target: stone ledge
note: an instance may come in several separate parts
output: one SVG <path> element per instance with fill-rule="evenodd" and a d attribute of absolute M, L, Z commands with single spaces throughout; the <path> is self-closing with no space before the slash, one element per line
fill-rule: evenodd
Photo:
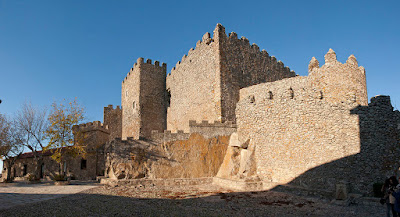
<path fill-rule="evenodd" d="M 112 186 L 123 185 L 143 185 L 164 186 L 168 186 L 179 185 L 177 186 L 191 185 L 212 184 L 213 177 L 205 177 L 201 178 L 185 178 L 163 179 L 121 179 L 119 180 L 107 178 L 101 178 L 99 183 Z"/>
<path fill-rule="evenodd" d="M 266 190 L 265 188 L 264 190 L 263 182 L 259 181 L 253 182 L 244 181 L 240 180 L 234 180 L 217 177 L 214 177 L 212 183 L 221 187 L 230 189 L 234 190 L 245 191 L 253 191 Z"/>

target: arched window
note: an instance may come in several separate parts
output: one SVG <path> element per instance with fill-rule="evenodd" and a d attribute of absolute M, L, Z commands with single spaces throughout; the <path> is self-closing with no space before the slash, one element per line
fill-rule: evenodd
<path fill-rule="evenodd" d="M 270 99 L 273 99 L 273 93 L 270 91 L 269 91 L 267 96 L 269 100 Z"/>

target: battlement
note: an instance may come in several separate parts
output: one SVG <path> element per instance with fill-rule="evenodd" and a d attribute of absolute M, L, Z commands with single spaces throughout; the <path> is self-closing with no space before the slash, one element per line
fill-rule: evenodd
<path fill-rule="evenodd" d="M 210 138 L 223 135 L 230 135 L 236 131 L 237 126 L 231 121 L 227 121 L 223 123 L 219 121 L 210 122 L 207 120 L 202 120 L 204 121 L 198 123 L 194 120 L 190 120 L 189 123 L 190 133 L 198 133 L 202 135 L 206 138 Z"/>
<path fill-rule="evenodd" d="M 124 79 L 122 83 L 124 83 L 128 78 L 131 74 L 131 73 L 135 73 L 134 71 L 144 66 L 147 67 L 153 67 L 157 69 L 157 68 L 161 69 L 161 71 L 165 73 L 166 71 L 167 65 L 166 63 L 162 63 L 160 67 L 160 61 L 154 61 L 154 64 L 152 64 L 152 60 L 151 59 L 147 59 L 145 62 L 143 57 L 139 57 L 130 70 L 127 75 Z"/>
<path fill-rule="evenodd" d="M 104 112 L 110 112 L 115 110 L 118 111 L 122 109 L 118 104 L 115 109 L 114 109 L 112 104 L 110 104 L 106 107 L 104 107 Z"/>
<path fill-rule="evenodd" d="M 366 106 L 368 103 L 366 84 L 366 76 L 364 67 L 358 65 L 357 60 L 354 55 L 350 55 L 345 63 L 342 63 L 337 60 L 336 53 L 331 49 L 325 54 L 325 64 L 320 67 L 318 61 L 314 56 L 311 60 L 308 67 L 309 71 L 308 79 L 313 86 L 319 89 L 323 89 L 327 97 L 328 101 L 335 103 L 339 103 L 349 99 L 358 103 L 358 104 Z"/>
<path fill-rule="evenodd" d="M 190 133 L 184 133 L 184 131 L 178 130 L 177 133 L 172 133 L 172 132 L 168 130 L 163 130 L 165 131 L 161 132 L 157 130 L 153 130 L 151 133 L 151 140 L 157 143 L 161 144 L 167 142 L 179 140 L 185 140 L 189 139 Z"/>
<path fill-rule="evenodd" d="M 197 41 L 196 46 L 195 48 L 190 48 L 187 55 L 185 54 L 180 61 L 177 62 L 176 65 L 172 68 L 170 73 L 167 74 L 170 75 L 175 71 L 176 71 L 178 67 L 180 67 L 181 64 L 187 61 L 188 57 L 190 57 L 193 52 L 195 52 L 195 49 L 201 49 L 201 47 L 203 47 L 211 45 L 212 42 L 214 42 L 214 40 L 211 36 L 209 32 L 206 32 L 203 36 L 201 40 Z M 189 61 L 191 61 L 190 59 Z"/>
<path fill-rule="evenodd" d="M 320 67 L 319 65 L 319 61 L 314 57 L 311 59 L 308 67 L 309 73 L 315 72 L 321 69 L 328 67 L 338 67 L 345 66 L 343 67 L 358 68 L 359 73 L 365 74 L 365 70 L 364 67 L 360 66 L 359 68 L 358 63 L 358 62 L 356 58 L 353 54 L 350 55 L 347 60 L 344 64 L 338 61 L 337 58 L 336 53 L 330 48 L 326 55 L 325 56 L 325 63 L 324 65 Z"/>
<path fill-rule="evenodd" d="M 368 105 L 369 107 L 374 106 L 378 106 L 383 108 L 387 108 L 391 110 L 393 110 L 392 104 L 391 103 L 390 96 L 382 95 L 379 95 L 375 96 L 370 99 L 370 103 Z"/>
<path fill-rule="evenodd" d="M 99 121 L 92 121 L 94 122 L 90 122 L 77 125 L 74 125 L 72 129 L 73 129 L 74 132 L 80 131 L 81 132 L 85 132 L 94 131 L 98 130 L 109 134 L 108 125 L 104 125 Z"/>
<path fill-rule="evenodd" d="M 250 44 L 250 40 L 243 36 L 239 39 L 237 33 L 233 32 L 229 33 L 229 35 L 226 35 L 225 28 L 221 24 L 217 24 L 217 25 L 214 31 L 214 40 L 216 40 L 215 37 L 215 33 L 218 33 L 219 37 L 225 40 L 230 44 L 238 44 L 245 48 L 246 48 L 259 55 L 266 60 L 275 67 L 275 70 L 279 71 L 283 71 L 284 73 L 288 73 L 294 76 L 295 72 L 288 67 L 284 65 L 282 61 L 277 61 L 276 57 L 272 56 L 269 56 L 268 52 L 264 49 L 260 51 L 260 49 L 258 45 L 254 43 Z"/>

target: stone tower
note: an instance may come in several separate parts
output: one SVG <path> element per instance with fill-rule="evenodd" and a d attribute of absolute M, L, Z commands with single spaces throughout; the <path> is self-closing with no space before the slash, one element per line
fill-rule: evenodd
<path fill-rule="evenodd" d="M 166 129 L 166 102 L 165 98 L 166 94 L 166 65 L 164 62 L 160 67 L 160 63 L 156 60 L 153 65 L 152 62 L 149 58 L 145 63 L 143 58 L 139 58 L 122 83 L 121 101 L 122 109 L 122 138 L 132 137 L 135 139 L 151 136 L 151 130 L 157 130 L 162 131 Z"/>
<path fill-rule="evenodd" d="M 325 64 L 319 68 L 319 62 L 314 56 L 309 65 L 309 78 L 312 86 L 318 89 L 323 90 L 325 99 L 332 103 L 355 102 L 363 106 L 368 105 L 368 101 L 365 70 L 363 66 L 358 66 L 358 63 L 354 55 L 350 55 L 345 63 L 343 64 L 338 61 L 337 62 L 336 53 L 330 48 L 325 57 Z"/>

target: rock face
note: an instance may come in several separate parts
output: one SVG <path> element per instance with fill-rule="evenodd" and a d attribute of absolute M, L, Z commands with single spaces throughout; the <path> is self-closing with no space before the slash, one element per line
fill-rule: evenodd
<path fill-rule="evenodd" d="M 131 139 L 125 140 L 114 140 L 106 145 L 106 176 L 116 179 L 149 178 L 185 178 L 212 177 L 216 175 L 225 155 L 229 140 L 229 136 L 220 136 L 207 139 L 203 136 L 194 132 L 187 140 L 179 140 L 158 144 L 148 141 L 135 140 Z"/>
<path fill-rule="evenodd" d="M 229 143 L 226 154 L 216 177 L 231 179 L 248 179 L 246 180 L 257 178 L 256 172 L 257 168 L 254 156 L 255 152 L 255 147 L 253 143 L 252 145 L 248 139 L 243 143 L 239 141 L 237 133 L 233 133 L 230 138 Z"/>

